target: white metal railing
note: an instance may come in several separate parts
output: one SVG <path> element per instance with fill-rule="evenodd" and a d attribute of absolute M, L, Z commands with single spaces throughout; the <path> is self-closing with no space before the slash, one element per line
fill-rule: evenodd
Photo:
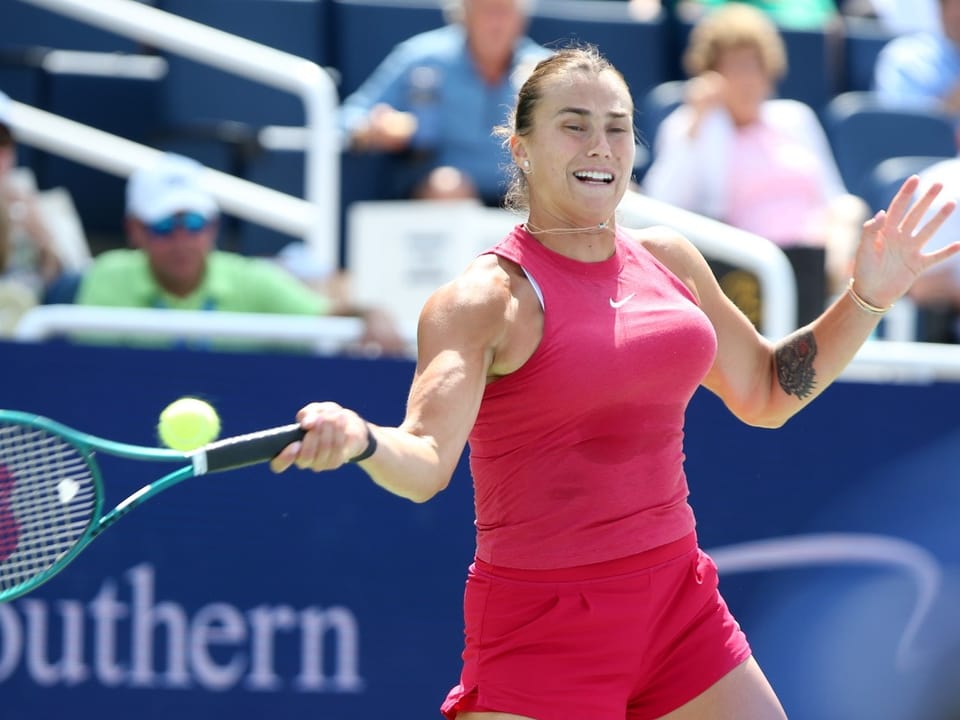
<path fill-rule="evenodd" d="M 263 197 L 246 186 L 211 177 L 214 192 L 227 212 L 262 223 L 303 238 L 322 264 L 334 268 L 339 260 L 339 147 L 335 116 L 339 100 L 335 84 L 327 72 L 314 62 L 204 25 L 132 0 L 17 0 L 40 7 L 226 71 L 296 94 L 303 102 L 308 133 L 305 151 L 305 205 L 299 207 L 294 219 L 277 228 L 277 217 L 282 213 L 255 208 L 279 200 L 278 193 Z M 30 117 L 20 105 L 13 119 L 15 130 L 24 141 L 115 173 L 127 174 L 152 156 L 126 145 L 121 146 L 135 153 L 129 163 L 115 154 L 120 146 L 106 142 L 105 134 L 87 133 L 87 139 L 95 143 L 84 150 L 68 139 L 50 134 L 57 129 L 50 120 L 33 132 L 27 123 Z"/>
<path fill-rule="evenodd" d="M 760 330 L 764 336 L 776 340 L 796 329 L 797 294 L 795 277 L 791 264 L 782 250 L 769 240 L 704 216 L 679 208 L 629 190 L 618 208 L 618 217 L 624 225 L 631 227 L 643 227 L 651 225 L 665 225 L 683 234 L 706 256 L 752 271 L 758 278 L 763 298 L 761 309 Z"/>
<path fill-rule="evenodd" d="M 11 102 L 11 121 L 19 142 L 36 146 L 80 163 L 120 176 L 126 176 L 138 168 L 148 166 L 162 155 L 161 151 L 61 117 L 20 102 Z M 202 181 L 207 189 L 215 196 L 224 211 L 237 216 L 298 237 L 305 237 L 314 224 L 315 211 L 310 202 L 206 167 L 203 172 Z"/>
<path fill-rule="evenodd" d="M 318 353 L 336 352 L 360 339 L 364 331 L 363 320 L 352 317 L 314 317 L 265 314 L 95 307 L 68 305 L 41 305 L 28 310 L 20 319 L 13 332 L 14 341 L 38 342 L 57 337 L 88 334 L 175 339 L 233 340 L 260 341 L 282 345 L 312 346 Z M 841 376 L 842 380 L 861 382 L 900 383 L 960 382 L 960 345 L 872 340 L 865 343 Z"/>
<path fill-rule="evenodd" d="M 960 345 L 919 342 L 880 340 L 870 340 L 865 343 L 841 376 L 845 380 L 882 383 L 914 383 L 923 384 L 939 381 L 960 382 Z"/>
<path fill-rule="evenodd" d="M 164 309 L 142 309 L 64 305 L 41 305 L 31 309 L 22 315 L 13 332 L 14 341 L 37 342 L 56 337 L 92 335 L 141 338 L 148 337 L 168 339 L 238 340 L 313 347 L 319 353 L 335 352 L 360 339 L 364 332 L 364 320 L 354 317 L 326 316 L 302 316 L 256 313 L 192 311 Z"/>

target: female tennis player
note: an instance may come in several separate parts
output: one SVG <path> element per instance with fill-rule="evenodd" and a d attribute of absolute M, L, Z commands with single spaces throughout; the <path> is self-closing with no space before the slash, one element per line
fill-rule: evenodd
<path fill-rule="evenodd" d="M 662 227 L 635 231 L 617 227 L 615 211 L 627 188 L 634 162 L 633 103 L 622 75 L 591 47 L 562 49 L 538 65 L 522 87 L 505 136 L 516 166 L 511 201 L 527 210 L 529 219 L 429 298 L 420 317 L 418 363 L 401 426 L 375 427 L 350 410 L 329 402 L 309 403 L 296 416 L 307 434 L 274 459 L 272 468 L 332 469 L 354 460 L 384 489 L 419 503 L 445 488 L 468 441 L 476 504 L 477 554 L 466 575 L 464 665 L 441 709 L 449 720 L 718 720 L 722 718 L 781 719 L 786 715 L 719 592 L 715 565 L 698 547 L 683 466 L 683 413 L 700 384 L 717 394 L 737 418 L 754 426 L 779 427 L 833 382 L 888 309 L 923 270 L 959 251 L 960 242 L 930 254 L 921 249 L 955 207 L 946 202 L 926 225 L 920 221 L 940 191 L 936 186 L 912 204 L 917 178 L 908 179 L 889 206 L 864 224 L 850 287 L 818 319 L 775 344 L 766 340 L 723 294 L 703 257 L 686 239 Z"/>

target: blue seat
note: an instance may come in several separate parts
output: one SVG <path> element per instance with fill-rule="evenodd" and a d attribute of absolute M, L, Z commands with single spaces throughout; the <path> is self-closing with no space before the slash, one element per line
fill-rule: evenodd
<path fill-rule="evenodd" d="M 156 119 L 159 114 L 159 83 L 156 79 L 45 70 L 43 75 L 44 93 L 43 109 L 60 116 L 139 143 L 147 143 L 157 126 Z M 122 233 L 124 206 L 124 179 L 52 153 L 38 151 L 34 167 L 40 187 L 65 187 L 70 193 L 88 233 L 118 235 Z"/>
<path fill-rule="evenodd" d="M 682 103 L 686 84 L 685 80 L 668 80 L 660 83 L 635 100 L 638 106 L 638 118 L 637 122 L 641 145 L 635 165 L 635 180 L 640 183 L 655 158 L 654 145 L 659 126 L 668 115 Z"/>
<path fill-rule="evenodd" d="M 540 0 L 533 7 L 528 33 L 533 39 L 548 47 L 556 47 L 570 41 L 595 44 L 623 75 L 636 102 L 652 88 L 668 78 L 667 61 L 667 16 L 664 10 L 654 19 L 645 21 L 635 19 L 631 14 L 629 4 L 619 0 Z"/>
<path fill-rule="evenodd" d="M 879 21 L 865 18 L 851 18 L 845 19 L 843 67 L 841 89 L 845 91 L 868 91 L 873 88 L 874 70 L 877 57 L 882 49 L 895 35 Z"/>
<path fill-rule="evenodd" d="M 642 140 L 652 148 L 659 126 L 667 116 L 683 102 L 686 81 L 680 80 L 669 80 L 657 85 L 639 99 L 639 114 L 638 123 Z"/>
<path fill-rule="evenodd" d="M 922 155 L 924 156 L 901 156 L 887 158 L 874 167 L 870 172 L 865 182 L 863 199 L 867 202 L 873 212 L 886 208 L 904 181 L 912 175 L 920 173 L 945 158 L 940 157 Z"/>
<path fill-rule="evenodd" d="M 0 12 L 0 48 L 10 48 L 43 47 L 55 49 L 113 52 L 135 52 L 139 49 L 137 41 L 39 7 L 15 0 L 3 0 Z"/>
<path fill-rule="evenodd" d="M 331 52 L 331 63 L 339 73 L 340 97 L 344 98 L 355 90 L 397 44 L 416 34 L 443 26 L 445 22 L 441 4 L 434 0 L 331 0 L 330 8 Z"/>
<path fill-rule="evenodd" d="M 370 153 L 344 153 L 341 158 L 340 177 L 340 265 L 346 267 L 346 236 L 348 217 L 347 210 L 350 204 L 357 201 L 386 199 L 390 197 L 389 179 L 391 175 L 392 156 Z M 302 196 L 304 184 L 304 156 L 302 152 L 288 150 L 264 149 L 249 159 L 245 174 L 246 179 L 295 196 Z M 240 221 L 237 249 L 245 254 L 273 256 L 295 238 L 286 234 L 250 222 Z"/>
<path fill-rule="evenodd" d="M 822 116 L 823 123 L 845 184 L 852 193 L 864 197 L 869 191 L 869 175 L 880 163 L 889 158 L 901 156 L 914 156 L 951 157 L 957 154 L 955 129 L 952 120 L 945 115 L 920 109 L 885 105 L 870 91 L 850 91 L 838 95 L 828 104 Z"/>
<path fill-rule="evenodd" d="M 46 51 L 39 48 L 0 49 L 0 90 L 14 100 L 41 108 L 46 107 L 46 83 L 42 63 Z M 37 160 L 40 154 L 35 148 L 20 143 L 18 147 L 18 164 L 31 168 L 36 175 L 38 173 Z"/>
<path fill-rule="evenodd" d="M 305 121 L 302 101 L 291 93 L 173 54 L 168 54 L 169 70 L 163 89 L 166 122 L 173 127 L 200 124 L 214 124 L 223 120 L 247 123 L 253 125 L 302 125 Z M 162 7 L 166 11 L 298 56 L 325 66 L 330 64 L 327 41 L 327 0 L 163 0 Z"/>
<path fill-rule="evenodd" d="M 304 152 L 263 149 L 249 158 L 245 168 L 245 179 L 297 197 L 303 197 L 305 177 L 304 172 Z M 236 250 L 244 254 L 260 256 L 272 256 L 296 238 L 249 221 L 240 221 L 238 228 L 239 232 Z"/>

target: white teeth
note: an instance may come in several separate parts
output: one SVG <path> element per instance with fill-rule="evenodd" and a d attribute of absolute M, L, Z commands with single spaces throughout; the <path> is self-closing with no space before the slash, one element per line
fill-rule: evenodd
<path fill-rule="evenodd" d="M 604 182 L 612 182 L 613 178 L 613 175 L 609 173 L 593 171 L 579 171 L 574 174 L 580 179 Z"/>

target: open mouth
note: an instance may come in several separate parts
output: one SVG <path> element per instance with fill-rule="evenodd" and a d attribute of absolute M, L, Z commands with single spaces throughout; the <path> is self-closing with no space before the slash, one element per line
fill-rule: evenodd
<path fill-rule="evenodd" d="M 613 182 L 614 178 L 613 174 L 607 172 L 595 171 L 575 171 L 574 176 L 580 181 L 591 184 L 609 184 Z"/>

